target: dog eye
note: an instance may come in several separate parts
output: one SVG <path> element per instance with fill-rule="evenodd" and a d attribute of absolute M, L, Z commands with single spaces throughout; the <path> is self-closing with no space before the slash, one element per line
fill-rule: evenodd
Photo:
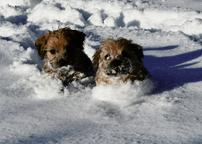
<path fill-rule="evenodd" d="M 56 55 L 56 50 L 54 49 L 50 50 L 49 52 L 54 55 L 55 53 Z"/>
<path fill-rule="evenodd" d="M 111 59 L 111 55 L 110 54 L 106 54 L 108 55 L 104 55 L 106 56 L 104 57 L 106 60 L 110 60 Z"/>

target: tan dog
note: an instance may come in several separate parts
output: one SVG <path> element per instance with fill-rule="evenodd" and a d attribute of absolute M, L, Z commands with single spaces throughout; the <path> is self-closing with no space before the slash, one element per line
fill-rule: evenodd
<path fill-rule="evenodd" d="M 134 82 L 135 80 L 142 81 L 149 76 L 148 72 L 144 66 L 143 63 L 143 52 L 142 47 L 136 44 L 132 43 L 130 41 L 123 38 L 121 38 L 117 40 L 112 39 L 108 39 L 103 42 L 102 43 L 100 47 L 96 52 L 93 58 L 93 64 L 96 71 L 96 83 L 97 85 L 104 84 L 117 84 L 129 82 Z"/>
<path fill-rule="evenodd" d="M 35 42 L 35 46 L 37 47 L 39 55 L 43 59 L 44 65 L 43 63 L 43 68 L 44 72 L 54 75 L 55 75 L 60 79 L 62 80 L 63 84 L 67 85 L 68 83 L 73 81 L 75 80 L 79 80 L 85 77 L 92 76 L 94 75 L 94 72 L 92 64 L 90 60 L 87 55 L 83 52 L 83 42 L 85 38 L 85 34 L 81 32 L 67 28 L 63 28 L 58 30 L 57 30 L 50 32 L 49 32 L 38 38 Z"/>

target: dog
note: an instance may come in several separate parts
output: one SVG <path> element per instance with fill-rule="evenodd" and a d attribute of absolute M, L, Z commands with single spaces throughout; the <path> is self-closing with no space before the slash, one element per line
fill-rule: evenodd
<path fill-rule="evenodd" d="M 95 81 L 96 81 L 96 85 L 117 84 L 121 84 L 129 82 L 133 83 L 135 81 L 142 81 L 147 78 L 149 77 L 149 73 L 145 67 L 144 68 L 143 59 L 144 55 L 143 54 L 143 50 L 141 46 L 137 44 L 131 42 L 131 41 L 124 38 L 120 38 L 116 40 L 114 39 L 108 39 L 102 42 L 100 46 L 93 56 L 93 65 L 96 72 Z"/>
<path fill-rule="evenodd" d="M 73 81 L 78 81 L 82 79 L 87 77 L 94 76 L 94 71 L 92 63 L 88 56 L 85 54 L 83 50 L 84 50 L 83 43 L 85 39 L 85 34 L 82 32 L 76 30 L 72 30 L 69 28 L 62 28 L 57 30 L 46 33 L 42 36 L 37 39 L 36 38 L 35 45 L 36 47 L 39 55 L 43 61 L 43 68 L 42 68 L 44 72 L 56 77 L 62 81 L 65 86 L 67 85 Z"/>

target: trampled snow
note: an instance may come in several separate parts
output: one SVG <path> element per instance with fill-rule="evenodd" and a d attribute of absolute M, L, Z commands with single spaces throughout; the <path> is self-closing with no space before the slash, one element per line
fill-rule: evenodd
<path fill-rule="evenodd" d="M 79 0 L 8 0 L 0 2 L 0 117 L 0 144 L 68 144 L 73 143 L 88 144 L 92 143 L 99 144 L 150 144 L 154 143 L 159 144 L 202 144 L 202 91 L 201 87 L 202 83 L 202 17 L 201 8 L 202 2 L 194 0 L 181 0 L 177 1 L 157 0 L 120 0 L 116 1 L 112 0 L 87 0 L 89 1 Z M 78 89 L 69 87 L 61 91 L 62 85 L 60 81 L 49 76 L 41 71 L 41 66 L 42 62 L 33 43 L 37 37 L 49 30 L 53 30 L 67 26 L 66 27 L 82 31 L 86 34 L 86 39 L 84 45 L 85 51 L 91 59 L 103 39 L 123 37 L 143 46 L 145 56 L 144 62 L 152 77 L 152 81 L 148 80 L 142 83 L 130 84 L 119 86 L 114 86 L 78 87 Z"/>

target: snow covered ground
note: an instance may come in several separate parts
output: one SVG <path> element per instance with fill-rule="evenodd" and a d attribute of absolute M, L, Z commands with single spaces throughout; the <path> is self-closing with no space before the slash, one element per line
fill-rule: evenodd
<path fill-rule="evenodd" d="M 0 144 L 97 144 L 202 144 L 202 44 L 202 2 L 199 0 L 129 0 L 56 0 L 7 0 L 0 2 Z M 67 89 L 63 92 L 60 91 L 61 87 L 60 81 L 52 79 L 41 72 L 41 61 L 33 44 L 36 38 L 49 30 L 54 30 L 65 26 L 82 31 L 86 34 L 85 46 L 85 51 L 91 59 L 101 41 L 108 37 L 115 38 L 122 37 L 130 39 L 144 47 L 145 61 L 145 65 L 154 79 L 154 83 L 146 82 L 140 86 L 134 85 L 128 85 L 117 87 L 99 87 L 80 89 L 78 91 Z M 151 87 L 155 87 L 151 92 Z"/>

